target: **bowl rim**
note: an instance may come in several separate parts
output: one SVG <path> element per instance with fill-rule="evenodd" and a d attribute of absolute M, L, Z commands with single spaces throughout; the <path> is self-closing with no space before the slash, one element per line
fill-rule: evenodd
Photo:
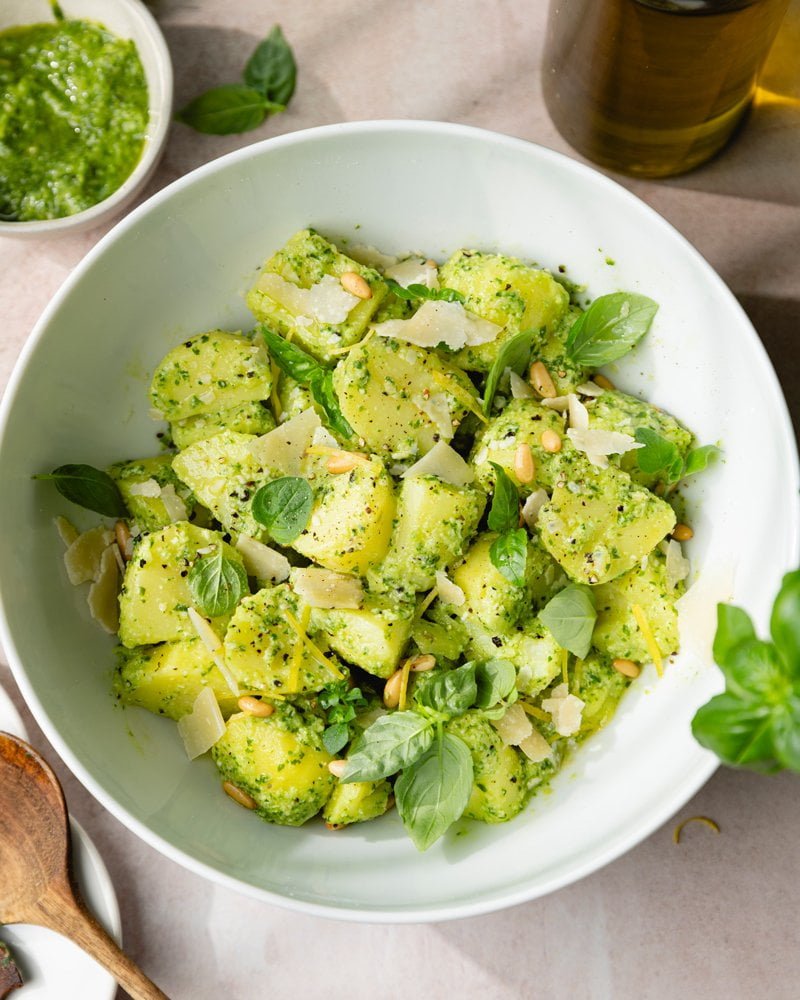
<path fill-rule="evenodd" d="M 160 103 L 154 104 L 152 100 L 153 87 L 149 87 L 148 124 L 141 155 L 132 172 L 118 188 L 101 201 L 80 212 L 54 219 L 41 219 L 17 222 L 0 220 L 0 237 L 58 236 L 72 230 L 91 228 L 121 209 L 149 180 L 157 165 L 165 145 L 172 116 L 174 83 L 171 57 L 163 34 L 153 15 L 141 0 L 105 0 L 129 11 L 130 16 L 139 21 L 143 36 L 155 56 L 155 68 L 162 94 Z"/>
<path fill-rule="evenodd" d="M 706 278 L 739 314 L 755 356 L 772 382 L 778 414 L 776 433 L 787 456 L 786 471 L 795 495 L 800 491 L 800 461 L 787 403 L 768 353 L 741 305 L 716 271 L 681 233 L 649 205 L 618 182 L 581 161 L 528 140 L 469 125 L 416 119 L 384 119 L 331 124 L 282 134 L 240 148 L 204 164 L 160 190 L 123 218 L 92 248 L 61 285 L 35 325 L 13 369 L 0 408 L 0 440 L 2 444 L 23 372 L 61 304 L 111 243 L 136 225 L 138 220 L 202 178 L 223 171 L 231 164 L 262 156 L 266 151 L 334 136 L 357 137 L 366 133 L 392 132 L 442 135 L 483 141 L 520 151 L 535 149 L 537 155 L 563 171 L 572 172 L 635 202 L 653 224 L 678 243 Z M 155 832 L 125 809 L 90 775 L 57 731 L 32 687 L 9 629 L 0 595 L 0 640 L 7 651 L 10 667 L 28 705 L 45 734 L 66 765 L 96 799 L 147 844 L 198 875 L 262 901 L 315 916 L 367 923 L 429 923 L 483 915 L 533 900 L 583 878 L 626 853 L 662 825 L 702 787 L 720 764 L 715 757 L 706 751 L 699 752 L 696 765 L 675 784 L 670 794 L 637 825 L 602 846 L 565 873 L 556 874 L 533 887 L 524 885 L 511 892 L 505 889 L 478 902 L 424 905 L 400 909 L 352 908 L 307 901 L 252 885 L 194 858 Z M 792 553 L 800 558 L 800 504 L 792 512 Z"/>

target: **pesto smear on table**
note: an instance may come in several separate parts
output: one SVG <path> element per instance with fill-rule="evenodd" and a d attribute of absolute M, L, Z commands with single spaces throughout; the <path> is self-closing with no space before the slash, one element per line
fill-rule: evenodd
<path fill-rule="evenodd" d="M 0 218 L 10 222 L 66 217 L 84 210 L 108 197 L 128 178 L 141 156 L 148 119 L 148 92 L 143 68 L 133 42 L 114 36 L 97 23 L 59 19 L 53 22 L 16 27 L 0 33 Z"/>

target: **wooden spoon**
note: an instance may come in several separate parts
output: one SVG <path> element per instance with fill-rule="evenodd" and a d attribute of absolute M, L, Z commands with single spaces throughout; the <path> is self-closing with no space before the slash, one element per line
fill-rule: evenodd
<path fill-rule="evenodd" d="M 24 923 L 40 925 L 59 932 L 76 943 L 109 971 L 134 1000 L 169 1000 L 121 950 L 87 909 L 72 879 L 70 869 L 70 840 L 66 804 L 58 779 L 40 755 L 19 738 L 0 732 L 0 905 L 0 923 Z"/>

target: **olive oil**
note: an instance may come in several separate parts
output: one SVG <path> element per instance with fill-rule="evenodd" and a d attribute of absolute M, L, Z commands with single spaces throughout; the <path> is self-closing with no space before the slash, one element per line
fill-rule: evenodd
<path fill-rule="evenodd" d="M 633 175 L 659 177 L 688 171 L 710 158 L 724 146 L 747 111 L 755 89 L 757 77 L 784 16 L 789 0 L 551 0 L 543 69 L 544 98 L 557 129 L 575 149 L 597 163 Z"/>

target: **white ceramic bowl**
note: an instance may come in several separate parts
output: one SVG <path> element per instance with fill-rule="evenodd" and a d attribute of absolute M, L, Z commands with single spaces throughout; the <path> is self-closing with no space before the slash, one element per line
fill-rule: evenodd
<path fill-rule="evenodd" d="M 66 17 L 84 19 L 99 22 L 115 35 L 133 40 L 136 45 L 144 70 L 148 88 L 149 118 L 143 151 L 137 166 L 119 188 L 102 201 L 81 212 L 63 218 L 22 222 L 0 222 L 0 237 L 31 238 L 51 237 L 90 229 L 114 218 L 141 192 L 152 175 L 164 150 L 172 112 L 173 92 L 173 77 L 171 59 L 163 36 L 155 20 L 141 0 L 60 0 L 60 5 Z M 0 32 L 13 26 L 52 21 L 52 11 L 48 0 L 4 0 L 0 6 Z"/>
<path fill-rule="evenodd" d="M 318 913 L 365 920 L 414 921 L 467 916 L 524 901 L 577 879 L 629 849 L 676 811 L 711 774 L 715 760 L 695 744 L 688 729 L 693 712 L 721 685 L 706 646 L 716 598 L 733 594 L 764 626 L 781 573 L 796 562 L 798 551 L 797 456 L 785 405 L 764 350 L 738 304 L 706 262 L 660 217 L 621 187 L 582 164 L 525 142 L 460 126 L 417 122 L 374 122 L 326 127 L 267 140 L 207 165 L 165 189 L 121 222 L 84 260 L 51 303 L 26 346 L 3 404 L 0 481 L 4 529 L 0 538 L 0 590 L 4 611 L 3 635 L 17 680 L 46 735 L 81 780 L 123 822 L 155 847 L 199 873 L 273 902 Z M 265 825 L 222 795 L 211 760 L 188 763 L 173 724 L 138 710 L 116 710 L 108 691 L 113 642 L 89 622 L 84 595 L 66 583 L 52 516 L 76 511 L 32 474 L 68 462 L 104 463 L 158 452 L 146 397 L 148 375 L 166 350 L 191 333 L 218 326 L 235 329 L 252 324 L 242 297 L 260 263 L 297 229 L 308 224 L 339 240 L 370 244 L 389 252 L 413 248 L 440 259 L 461 245 L 501 249 L 555 268 L 562 264 L 595 295 L 621 288 L 645 292 L 662 304 L 653 331 L 613 377 L 687 421 L 702 442 L 723 441 L 726 460 L 699 478 L 690 492 L 696 538 L 687 549 L 701 576 L 693 601 L 705 630 L 690 629 L 683 652 L 658 682 L 650 668 L 628 693 L 613 724 L 581 749 L 547 793 L 509 825 L 464 824 L 423 856 L 417 853 L 394 815 L 333 834 L 316 821 L 298 830 Z"/>

